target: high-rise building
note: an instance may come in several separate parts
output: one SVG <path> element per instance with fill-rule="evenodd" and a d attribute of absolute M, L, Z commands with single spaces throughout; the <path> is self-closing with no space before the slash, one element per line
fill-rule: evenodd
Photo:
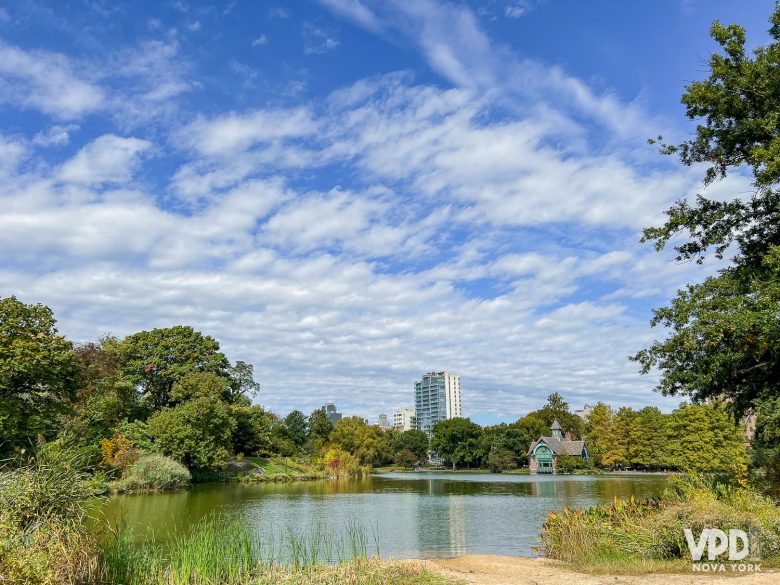
<path fill-rule="evenodd" d="M 320 408 L 325 413 L 327 417 L 334 426 L 338 421 L 342 419 L 342 414 L 337 412 L 335 405 L 331 402 L 330 402 Z"/>
<path fill-rule="evenodd" d="M 583 419 L 587 419 L 593 411 L 593 407 L 589 404 L 585 404 L 582 408 L 574 411 L 574 414 L 578 416 Z"/>
<path fill-rule="evenodd" d="M 461 417 L 461 396 L 460 377 L 447 371 L 440 372 L 430 372 L 423 375 L 421 380 L 415 383 L 415 394 L 416 428 L 425 432 L 430 433 L 432 427 L 439 421 L 454 418 Z"/>
<path fill-rule="evenodd" d="M 415 412 L 412 408 L 403 407 L 393 414 L 393 428 L 402 432 L 416 428 L 416 419 Z"/>
<path fill-rule="evenodd" d="M 388 422 L 388 418 L 387 414 L 379 414 L 378 417 L 377 422 L 377 426 L 384 431 L 388 430 L 390 427 Z"/>

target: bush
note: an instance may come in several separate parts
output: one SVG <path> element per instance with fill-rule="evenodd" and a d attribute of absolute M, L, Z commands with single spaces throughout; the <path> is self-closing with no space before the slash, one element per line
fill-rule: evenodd
<path fill-rule="evenodd" d="M 0 474 L 0 580 L 4 583 L 18 583 L 48 585 L 80 582 L 86 574 L 94 556 L 94 543 L 91 537 L 83 532 L 85 499 L 95 494 L 95 483 L 83 467 L 83 454 L 56 443 L 42 446 L 34 457 L 17 468 Z"/>
<path fill-rule="evenodd" d="M 562 455 L 558 457 L 556 468 L 559 473 L 575 473 L 589 470 L 591 468 L 587 461 L 579 457 L 567 455 Z"/>
<path fill-rule="evenodd" d="M 396 465 L 407 468 L 413 468 L 418 464 L 419 459 L 409 448 L 404 448 L 397 453 L 395 457 L 395 461 Z"/>
<path fill-rule="evenodd" d="M 121 469 L 125 469 L 131 465 L 139 459 L 139 453 L 134 447 L 131 441 L 124 435 L 118 431 L 110 438 L 104 438 L 100 440 L 100 445 L 102 456 L 102 463 L 111 467 Z"/>
<path fill-rule="evenodd" d="M 550 513 L 544 524 L 541 535 L 542 551 L 548 557 L 570 562 L 586 563 L 609 559 L 690 559 L 684 529 L 689 528 L 697 535 L 702 528 L 719 528 L 725 531 L 736 528 L 757 534 L 761 544 L 762 558 L 780 557 L 780 508 L 756 491 L 726 482 L 717 477 L 694 475 L 671 479 L 662 499 L 633 500 L 615 500 L 609 505 Z"/>
<path fill-rule="evenodd" d="M 181 486 L 189 483 L 191 476 L 187 468 L 180 463 L 168 457 L 161 455 L 150 455 L 140 459 L 129 467 L 125 477 L 111 484 L 111 489 L 117 492 L 144 490 L 162 490 Z"/>

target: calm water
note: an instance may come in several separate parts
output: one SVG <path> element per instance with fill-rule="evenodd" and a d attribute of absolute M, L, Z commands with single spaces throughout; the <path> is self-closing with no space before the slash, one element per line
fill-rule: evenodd
<path fill-rule="evenodd" d="M 374 531 L 377 535 L 381 556 L 397 558 L 461 555 L 471 553 L 530 556 L 538 541 L 539 530 L 549 510 L 608 502 L 615 496 L 648 496 L 660 494 L 666 480 L 661 476 L 543 476 L 480 474 L 434 473 L 382 474 L 359 480 L 304 482 L 247 486 L 231 484 L 196 485 L 190 489 L 168 493 L 118 496 L 108 501 L 104 512 L 111 523 L 125 522 L 163 543 L 174 526 L 186 527 L 213 512 L 244 518 L 263 536 L 308 532 L 314 525 L 331 532 L 344 532 L 347 522 L 357 522 L 367 528 L 370 554 L 374 552 Z"/>

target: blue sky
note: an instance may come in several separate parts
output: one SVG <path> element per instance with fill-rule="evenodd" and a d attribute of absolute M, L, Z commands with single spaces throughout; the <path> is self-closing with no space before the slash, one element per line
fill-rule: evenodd
<path fill-rule="evenodd" d="M 607 2 L 489 0 L 481 2 L 332 0 L 272 2 L 34 2 L 0 2 L 0 293 L 52 306 L 63 333 L 78 341 L 186 322 L 217 338 L 230 358 L 252 362 L 263 388 L 259 402 L 281 413 L 335 401 L 343 412 L 369 417 L 412 404 L 413 381 L 424 371 L 449 369 L 462 375 L 464 414 L 481 423 L 514 420 L 559 390 L 575 407 L 596 401 L 671 409 L 679 402 L 653 393 L 654 376 L 640 376 L 626 357 L 650 342 L 650 309 L 665 302 L 682 283 L 701 279 L 718 267 L 682 265 L 638 242 L 641 228 L 659 222 L 671 201 L 700 192 L 700 169 L 684 169 L 658 155 L 645 141 L 659 133 L 678 141 L 691 132 L 678 100 L 685 83 L 703 77 L 713 44 L 707 34 L 713 19 L 744 24 L 752 46 L 764 42 L 772 2 L 683 1 Z M 708 196 L 723 197 L 747 191 L 750 182 L 738 176 L 709 188 Z"/>

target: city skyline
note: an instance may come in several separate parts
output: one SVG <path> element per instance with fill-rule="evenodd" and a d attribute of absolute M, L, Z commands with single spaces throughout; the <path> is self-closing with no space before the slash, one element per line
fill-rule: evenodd
<path fill-rule="evenodd" d="M 405 389 L 431 367 L 449 367 L 468 380 L 468 416 L 481 424 L 507 423 L 542 405 L 550 392 L 560 392 L 574 408 L 602 401 L 671 411 L 681 400 L 654 393 L 655 375 L 643 376 L 628 358 L 662 333 L 649 328 L 652 308 L 665 305 L 682 284 L 699 282 L 722 264 L 675 263 L 674 252 L 639 243 L 642 228 L 659 224 L 672 201 L 701 192 L 716 199 L 749 190 L 749 177 L 737 172 L 703 190 L 700 168 L 684 168 L 646 142 L 661 133 L 672 144 L 690 135 L 679 98 L 686 83 L 701 77 L 701 57 L 717 48 L 707 34 L 713 19 L 744 24 L 752 46 L 764 43 L 772 1 L 666 0 L 641 5 L 600 1 L 559 6 L 552 1 L 298 0 L 264 3 L 116 1 L 108 3 L 5 2 L 0 11 L 0 294 L 52 307 L 61 333 L 80 343 L 183 323 L 217 339 L 226 354 L 253 365 L 261 389 L 256 401 L 275 412 L 312 411 L 332 399 L 346 412 L 372 417 L 409 403 Z"/>

